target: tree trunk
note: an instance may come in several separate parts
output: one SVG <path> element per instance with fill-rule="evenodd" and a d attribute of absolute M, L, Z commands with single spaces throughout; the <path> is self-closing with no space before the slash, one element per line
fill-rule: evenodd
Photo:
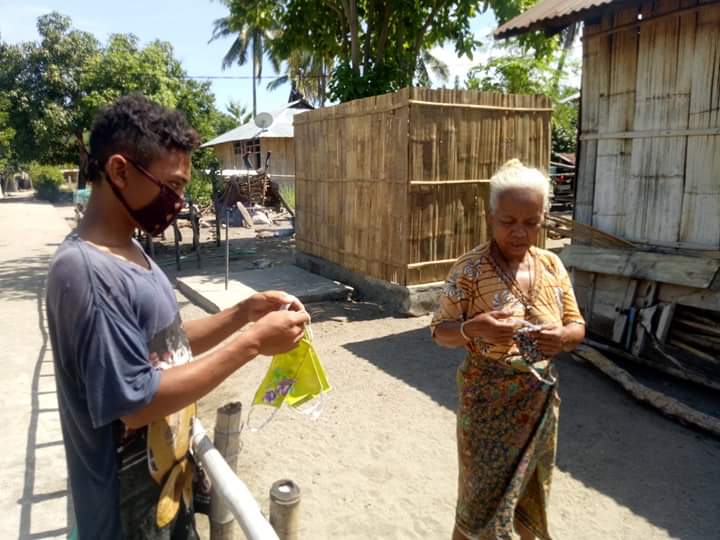
<path fill-rule="evenodd" d="M 75 135 L 79 151 L 79 165 L 78 184 L 77 189 L 85 189 L 87 182 L 87 174 L 89 158 L 88 153 L 82 138 L 82 133 L 76 133 Z"/>
<path fill-rule="evenodd" d="M 381 20 L 382 28 L 379 36 L 375 60 L 376 67 L 382 64 L 385 50 L 390 29 L 390 10 L 387 3 L 384 8 L 383 15 Z"/>
<path fill-rule="evenodd" d="M 413 47 L 413 61 L 411 70 L 408 74 L 409 78 L 409 84 L 413 83 L 415 73 L 417 69 L 419 56 L 425 36 L 429 27 L 434 19 L 438 7 L 437 2 L 434 2 L 428 15 L 421 28 L 415 36 L 415 41 Z"/>
<path fill-rule="evenodd" d="M 351 38 L 351 55 L 352 69 L 356 74 L 360 74 L 360 69 L 361 55 L 359 39 L 357 4 L 356 0 L 343 0 L 342 3 L 345 13 Z"/>
<path fill-rule="evenodd" d="M 252 67 L 253 71 L 252 76 L 252 83 L 253 105 L 253 120 L 256 116 L 256 75 L 257 71 L 256 68 L 256 64 L 257 60 L 254 48 L 253 46 L 252 55 Z"/>
<path fill-rule="evenodd" d="M 572 46 L 576 34 L 577 24 L 575 24 L 568 28 L 564 37 L 564 41 L 553 79 L 553 90 L 557 93 L 559 89 L 560 81 L 562 77 L 562 74 L 568 54 Z"/>

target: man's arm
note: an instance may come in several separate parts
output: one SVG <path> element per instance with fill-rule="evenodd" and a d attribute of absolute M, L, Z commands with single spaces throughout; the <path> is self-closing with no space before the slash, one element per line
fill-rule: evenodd
<path fill-rule="evenodd" d="M 210 316 L 195 320 L 183 322 L 183 328 L 187 335 L 194 356 L 198 356 L 218 345 L 249 322 L 240 303 L 232 307 Z"/>
<path fill-rule="evenodd" d="M 138 411 L 121 418 L 125 425 L 132 429 L 136 429 L 175 412 L 200 399 L 216 387 L 235 371 L 259 354 L 272 355 L 291 350 L 304 336 L 304 326 L 309 320 L 307 313 L 300 313 L 283 311 L 269 314 L 260 321 L 249 331 L 239 336 L 223 348 L 198 361 L 191 362 L 162 371 L 158 390 L 150 403 Z"/>
<path fill-rule="evenodd" d="M 234 306 L 211 316 L 183 323 L 183 327 L 188 337 L 192 351 L 194 356 L 198 356 L 215 347 L 248 323 L 257 321 L 271 311 L 275 311 L 288 304 L 291 311 L 303 311 L 304 307 L 300 302 L 283 292 L 277 291 L 269 291 L 261 293 L 257 293 Z"/>

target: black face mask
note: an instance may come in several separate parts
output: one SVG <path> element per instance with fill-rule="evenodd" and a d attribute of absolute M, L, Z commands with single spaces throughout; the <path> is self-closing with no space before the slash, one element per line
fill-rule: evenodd
<path fill-rule="evenodd" d="M 145 206 L 139 209 L 132 209 L 128 204 L 119 188 L 105 175 L 113 192 L 142 230 L 152 235 L 160 235 L 173 221 L 182 208 L 183 200 L 171 189 L 157 179 L 143 167 L 126 157 L 122 156 L 154 184 L 158 186 L 160 190 L 157 196 Z"/>

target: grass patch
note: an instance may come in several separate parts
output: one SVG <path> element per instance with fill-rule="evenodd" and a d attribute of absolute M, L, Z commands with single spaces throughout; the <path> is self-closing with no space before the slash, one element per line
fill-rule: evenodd
<path fill-rule="evenodd" d="M 296 205 L 295 190 L 294 186 L 280 185 L 279 190 L 282 197 L 287 204 L 295 211 Z"/>

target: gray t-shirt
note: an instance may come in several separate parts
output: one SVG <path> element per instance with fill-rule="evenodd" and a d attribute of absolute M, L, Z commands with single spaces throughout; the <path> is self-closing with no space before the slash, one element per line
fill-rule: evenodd
<path fill-rule="evenodd" d="M 172 287 L 163 272 L 150 260 L 150 270 L 100 251 L 71 233 L 57 250 L 50 268 L 47 287 L 47 310 L 49 330 L 53 351 L 60 414 L 79 539 L 123 539 L 119 508 L 121 496 L 118 475 L 120 455 L 127 433 L 119 419 L 142 408 L 152 400 L 158 388 L 161 368 L 189 360 L 190 352 L 187 338 L 181 326 L 176 299 Z"/>

